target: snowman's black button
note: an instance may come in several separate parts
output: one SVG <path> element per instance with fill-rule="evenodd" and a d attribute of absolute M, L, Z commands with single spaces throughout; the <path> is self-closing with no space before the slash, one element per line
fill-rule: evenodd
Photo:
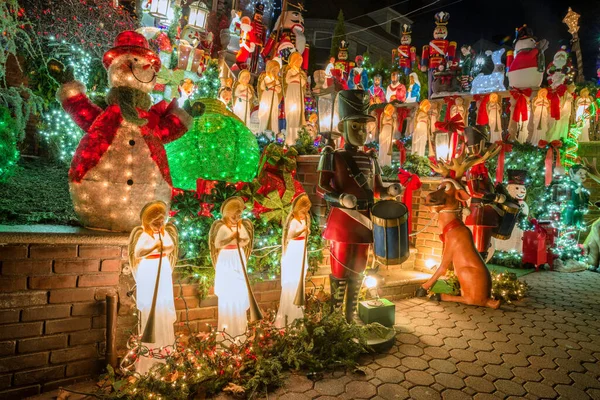
<path fill-rule="evenodd" d="M 134 180 L 130 179 L 128 181 L 127 179 L 127 183 L 129 186 L 133 185 L 133 181 Z"/>
<path fill-rule="evenodd" d="M 129 143 L 130 146 L 134 146 L 135 144 L 135 140 L 130 140 Z"/>

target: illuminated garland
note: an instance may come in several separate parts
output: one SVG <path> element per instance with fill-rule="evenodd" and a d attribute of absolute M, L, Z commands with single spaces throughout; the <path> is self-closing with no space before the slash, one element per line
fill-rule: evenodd
<path fill-rule="evenodd" d="M 19 152 L 17 148 L 17 135 L 18 133 L 16 124 L 9 111 L 6 107 L 0 106 L 0 182 L 6 181 L 9 177 L 13 175 L 19 156 Z"/>
<path fill-rule="evenodd" d="M 579 147 L 578 143 L 578 139 L 581 134 L 586 119 L 591 119 L 595 117 L 600 104 L 600 99 L 597 99 L 591 103 L 589 109 L 584 112 L 574 123 L 569 126 L 569 131 L 565 143 L 566 147 L 565 162 L 565 166 L 569 167 L 579 162 L 577 152 Z"/>
<path fill-rule="evenodd" d="M 221 85 L 219 74 L 219 69 L 217 61 L 211 59 L 208 63 L 205 70 L 199 79 L 198 84 L 198 89 L 195 93 L 193 99 L 202 99 L 206 98 L 217 99 L 219 89 Z"/>

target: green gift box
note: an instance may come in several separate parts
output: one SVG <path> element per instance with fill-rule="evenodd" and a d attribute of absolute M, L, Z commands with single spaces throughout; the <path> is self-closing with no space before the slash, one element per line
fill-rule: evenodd
<path fill-rule="evenodd" d="M 395 304 L 388 300 L 383 298 L 378 300 L 373 300 L 363 301 L 359 303 L 359 318 L 366 324 L 374 323 L 376 322 L 388 327 L 392 327 L 395 323 Z"/>

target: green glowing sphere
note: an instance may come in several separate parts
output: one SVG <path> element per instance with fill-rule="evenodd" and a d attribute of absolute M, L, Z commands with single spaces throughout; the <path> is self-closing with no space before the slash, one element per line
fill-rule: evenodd
<path fill-rule="evenodd" d="M 259 160 L 259 149 L 255 136 L 234 114 L 227 110 L 225 106 L 221 101 L 214 99 L 201 99 L 206 106 L 206 111 L 200 118 L 196 118 L 191 128 L 186 134 L 176 141 L 166 145 L 167 155 L 174 187 L 189 190 L 195 190 L 197 178 L 233 182 L 249 182 L 256 176 Z"/>

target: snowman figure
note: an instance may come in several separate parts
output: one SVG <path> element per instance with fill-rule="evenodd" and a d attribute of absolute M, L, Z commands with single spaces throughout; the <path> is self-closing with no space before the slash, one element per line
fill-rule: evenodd
<path fill-rule="evenodd" d="M 507 169 L 508 179 L 508 183 L 505 187 L 503 192 L 511 200 L 519 205 L 521 217 L 528 218 L 529 214 L 529 207 L 525 200 L 527 193 L 528 174 L 527 170 Z M 523 244 L 522 240 L 524 232 L 517 223 L 513 230 L 509 239 L 505 240 L 495 240 L 495 249 L 498 250 L 507 252 L 513 250 L 522 253 L 523 248 Z"/>
<path fill-rule="evenodd" d="M 106 97 L 108 107 L 104 110 L 92 103 L 85 93 L 86 89 L 82 83 L 74 80 L 72 67 L 66 68 L 57 60 L 49 60 L 48 67 L 51 75 L 60 85 L 56 95 L 64 109 L 85 133 L 76 150 L 69 172 L 69 185 L 75 211 L 81 223 L 87 228 L 117 231 L 129 231 L 138 225 L 140 212 L 145 204 L 151 201 L 162 200 L 168 205 L 171 199 L 172 183 L 164 144 L 177 139 L 185 133 L 192 121 L 192 117 L 202 114 L 203 104 L 197 103 L 192 107 L 186 102 L 187 112 L 178 107 L 176 99 L 169 103 L 163 101 L 153 106 L 149 94 L 154 87 L 161 64 L 159 56 L 150 49 L 147 40 L 142 34 L 132 31 L 124 31 L 115 38 L 115 46 L 103 55 L 103 64 L 107 70 L 110 89 Z"/>
<path fill-rule="evenodd" d="M 514 52 L 510 51 L 507 55 L 508 78 L 510 87 L 519 88 L 527 88 L 538 87 L 541 85 L 545 69 L 544 51 L 548 48 L 548 42 L 544 39 L 538 42 L 534 36 L 531 29 L 524 24 L 522 27 L 517 29 L 514 44 Z"/>

